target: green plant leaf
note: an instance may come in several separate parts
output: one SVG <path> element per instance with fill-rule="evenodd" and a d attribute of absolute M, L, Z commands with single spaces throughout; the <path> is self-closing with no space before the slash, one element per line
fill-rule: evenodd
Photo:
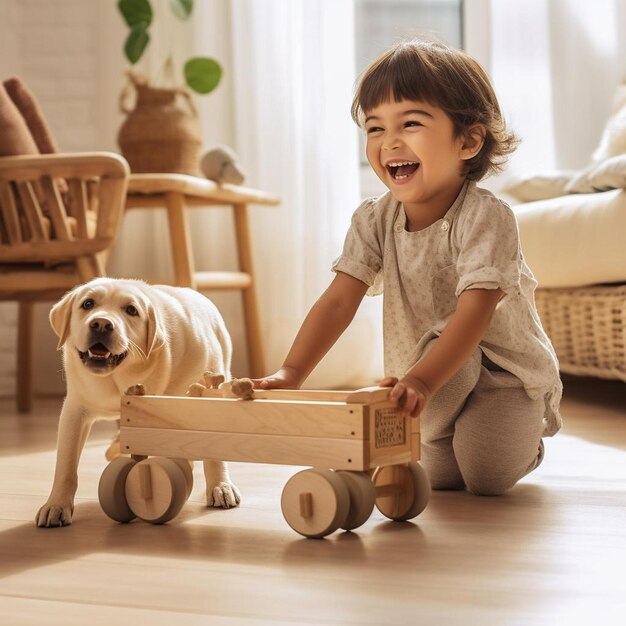
<path fill-rule="evenodd" d="M 170 7 L 172 11 L 176 16 L 182 20 L 187 20 L 190 16 L 193 9 L 193 0 L 170 0 Z"/>
<path fill-rule="evenodd" d="M 138 24 L 144 22 L 146 28 L 151 24 L 153 17 L 153 12 L 149 0 L 119 0 L 117 6 L 128 26 L 132 29 Z"/>
<path fill-rule="evenodd" d="M 187 85 L 196 92 L 202 94 L 208 94 L 216 88 L 220 81 L 222 74 L 222 69 L 218 62 L 213 59 L 206 57 L 195 57 L 188 60 L 184 67 L 184 73 Z"/>
<path fill-rule="evenodd" d="M 150 40 L 149 34 L 146 29 L 148 25 L 144 22 L 140 22 L 133 27 L 126 40 L 124 47 L 125 54 L 130 63 L 134 65 L 141 57 Z"/>

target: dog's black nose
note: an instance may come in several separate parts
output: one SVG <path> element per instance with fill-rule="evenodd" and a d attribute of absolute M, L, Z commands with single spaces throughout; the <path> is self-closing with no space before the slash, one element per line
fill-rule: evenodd
<path fill-rule="evenodd" d="M 109 333 L 114 330 L 114 326 L 112 322 L 108 319 L 104 318 L 94 318 L 89 325 L 91 330 L 100 333 Z"/>

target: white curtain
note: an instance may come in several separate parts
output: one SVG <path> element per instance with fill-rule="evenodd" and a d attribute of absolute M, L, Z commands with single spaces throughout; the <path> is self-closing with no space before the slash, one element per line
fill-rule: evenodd
<path fill-rule="evenodd" d="M 252 222 L 262 320 L 269 370 L 279 367 L 306 313 L 334 276 L 329 269 L 334 258 L 339 255 L 351 215 L 359 202 L 357 130 L 349 115 L 355 77 L 354 58 L 354 20 L 352 0 L 233 0 L 232 5 L 232 29 L 236 150 L 248 168 L 248 184 L 281 195 L 281 207 L 256 209 Z M 364 303 L 351 326 L 306 383 L 312 387 L 342 387 L 372 384 L 382 371 L 379 300 Z"/>
<path fill-rule="evenodd" d="M 624 0 L 537 0 L 513 1 L 490 0 L 487 6 L 487 19 L 482 22 L 488 26 L 490 72 L 501 104 L 509 123 L 522 136 L 523 142 L 510 161 L 509 173 L 518 173 L 550 169 L 580 169 L 588 164 L 609 114 L 614 93 L 618 84 L 626 78 L 626 67 L 624 34 L 626 27 Z"/>

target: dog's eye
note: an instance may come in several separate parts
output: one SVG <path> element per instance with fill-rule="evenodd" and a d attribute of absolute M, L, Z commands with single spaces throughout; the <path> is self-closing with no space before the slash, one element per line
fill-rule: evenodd
<path fill-rule="evenodd" d="M 85 310 L 89 310 L 93 308 L 95 305 L 95 301 L 92 299 L 87 299 L 81 304 L 81 308 Z"/>
<path fill-rule="evenodd" d="M 135 306 L 131 305 L 128 305 L 125 310 L 128 315 L 133 316 L 137 316 L 140 314 L 139 313 Z"/>

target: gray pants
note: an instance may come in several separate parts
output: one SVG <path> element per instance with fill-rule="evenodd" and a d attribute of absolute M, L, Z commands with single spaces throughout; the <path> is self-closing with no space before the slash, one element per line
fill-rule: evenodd
<path fill-rule="evenodd" d="M 477 495 L 500 495 L 515 485 L 520 479 L 538 466 L 543 459 L 543 443 L 541 439 L 545 406 L 543 398 L 531 399 L 526 393 L 520 380 L 491 362 L 477 349 L 456 374 L 433 397 L 420 417 L 421 439 L 421 463 L 429 476 L 433 489 L 466 489 Z"/>

